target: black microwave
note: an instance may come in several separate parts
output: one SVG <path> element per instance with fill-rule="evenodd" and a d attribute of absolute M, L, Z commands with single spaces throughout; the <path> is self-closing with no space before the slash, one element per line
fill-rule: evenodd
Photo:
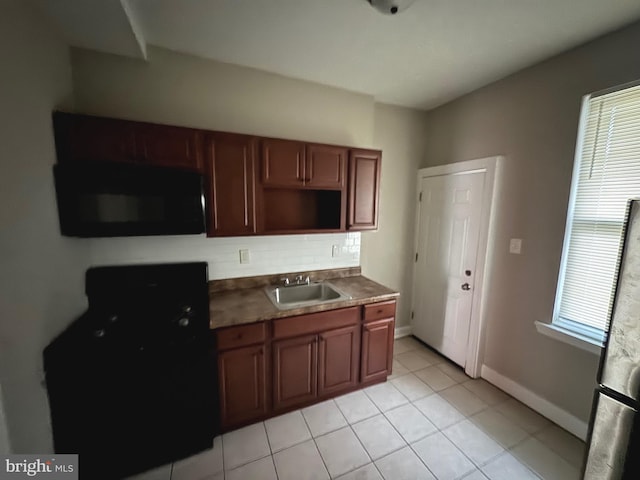
<path fill-rule="evenodd" d="M 63 235 L 79 237 L 102 237 L 196 234 L 205 232 L 203 182 L 202 175 L 195 172 L 170 168 L 129 164 L 77 163 L 54 165 L 54 174 L 61 232 Z"/>

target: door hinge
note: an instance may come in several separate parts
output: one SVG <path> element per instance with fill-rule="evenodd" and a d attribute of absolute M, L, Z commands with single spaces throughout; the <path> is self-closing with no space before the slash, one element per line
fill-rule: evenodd
<path fill-rule="evenodd" d="M 419 195 L 419 202 L 423 201 L 422 200 L 422 192 L 420 192 Z"/>
<path fill-rule="evenodd" d="M 416 253 L 415 256 L 415 262 L 419 261 L 418 260 L 418 253 Z"/>
<path fill-rule="evenodd" d="M 414 319 L 414 313 L 415 312 L 411 311 L 411 319 Z"/>

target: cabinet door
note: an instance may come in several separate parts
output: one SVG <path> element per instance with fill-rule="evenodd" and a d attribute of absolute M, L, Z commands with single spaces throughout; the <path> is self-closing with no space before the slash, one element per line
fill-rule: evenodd
<path fill-rule="evenodd" d="M 385 379 L 391 372 L 393 351 L 394 329 L 394 318 L 388 318 L 368 323 L 363 324 L 362 348 L 361 369 L 361 382 L 366 382 Z"/>
<path fill-rule="evenodd" d="M 262 184 L 268 186 L 293 187 L 302 187 L 304 183 L 305 167 L 305 147 L 304 143 L 286 140 L 270 139 L 262 139 Z"/>
<path fill-rule="evenodd" d="M 345 148 L 323 145 L 308 145 L 306 155 L 305 186 L 312 188 L 330 188 L 341 189 L 345 186 L 346 166 L 349 151 Z"/>
<path fill-rule="evenodd" d="M 208 236 L 246 235 L 256 233 L 255 222 L 255 139 L 249 136 L 230 134 L 215 134 L 207 139 L 207 166 L 208 180 L 207 191 L 209 220 L 208 225 Z"/>
<path fill-rule="evenodd" d="M 273 343 L 273 374 L 274 378 L 273 405 L 275 410 L 281 409 L 310 401 L 317 397 L 317 335 L 310 335 L 287 340 L 278 341 Z"/>
<path fill-rule="evenodd" d="M 176 167 L 200 171 L 203 171 L 201 132 L 194 129 L 161 125 L 139 124 L 136 128 L 136 146 L 138 160 L 142 163 L 159 166 Z"/>
<path fill-rule="evenodd" d="M 69 114 L 56 111 L 53 116 L 57 155 L 60 163 L 79 161 L 84 162 L 135 162 L 136 150 L 133 123 L 126 121 L 82 115 Z"/>
<path fill-rule="evenodd" d="M 219 377 L 221 421 L 223 427 L 244 423 L 259 418 L 267 413 L 266 402 L 266 372 L 264 352 L 264 346 L 259 345 L 226 351 L 218 354 L 218 373 Z"/>
<path fill-rule="evenodd" d="M 381 151 L 361 150 L 352 150 L 350 155 L 349 166 L 348 219 L 347 229 L 352 230 L 369 230 L 377 228 Z"/>
<path fill-rule="evenodd" d="M 360 337 L 360 324 L 348 327 L 324 332 L 319 335 L 318 366 L 318 395 L 331 394 L 354 387 L 358 384 L 358 373 Z"/>

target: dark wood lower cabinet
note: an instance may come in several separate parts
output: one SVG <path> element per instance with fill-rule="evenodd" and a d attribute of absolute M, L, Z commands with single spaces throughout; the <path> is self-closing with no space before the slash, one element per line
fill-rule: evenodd
<path fill-rule="evenodd" d="M 363 324 L 362 343 L 361 372 L 361 382 L 372 382 L 378 380 L 384 380 L 387 376 L 391 374 L 394 336 L 394 317 Z"/>
<path fill-rule="evenodd" d="M 292 339 L 277 341 L 273 343 L 273 369 L 274 391 L 273 407 L 277 410 L 304 403 L 314 399 L 317 395 L 317 341 L 316 334 Z"/>
<path fill-rule="evenodd" d="M 319 396 L 331 394 L 356 387 L 358 383 L 358 371 L 360 347 L 360 324 L 330 331 L 319 334 L 318 367 L 318 392 Z"/>
<path fill-rule="evenodd" d="M 222 430 L 226 431 L 356 389 L 361 385 L 384 381 L 391 372 L 394 332 L 395 300 L 320 312 L 224 328 L 217 331 L 220 408 Z"/>
<path fill-rule="evenodd" d="M 219 390 L 221 415 L 221 423 L 223 428 L 261 418 L 267 413 L 265 346 L 261 345 L 235 349 L 218 353 Z"/>

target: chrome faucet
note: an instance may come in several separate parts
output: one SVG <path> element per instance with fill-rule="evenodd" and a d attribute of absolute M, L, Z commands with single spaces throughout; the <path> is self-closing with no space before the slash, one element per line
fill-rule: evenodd
<path fill-rule="evenodd" d="M 297 275 L 293 281 L 290 280 L 289 277 L 285 277 L 281 278 L 282 285 L 285 287 L 292 286 L 305 285 L 309 285 L 310 283 L 310 277 L 309 275 L 303 276 L 305 275 Z"/>

